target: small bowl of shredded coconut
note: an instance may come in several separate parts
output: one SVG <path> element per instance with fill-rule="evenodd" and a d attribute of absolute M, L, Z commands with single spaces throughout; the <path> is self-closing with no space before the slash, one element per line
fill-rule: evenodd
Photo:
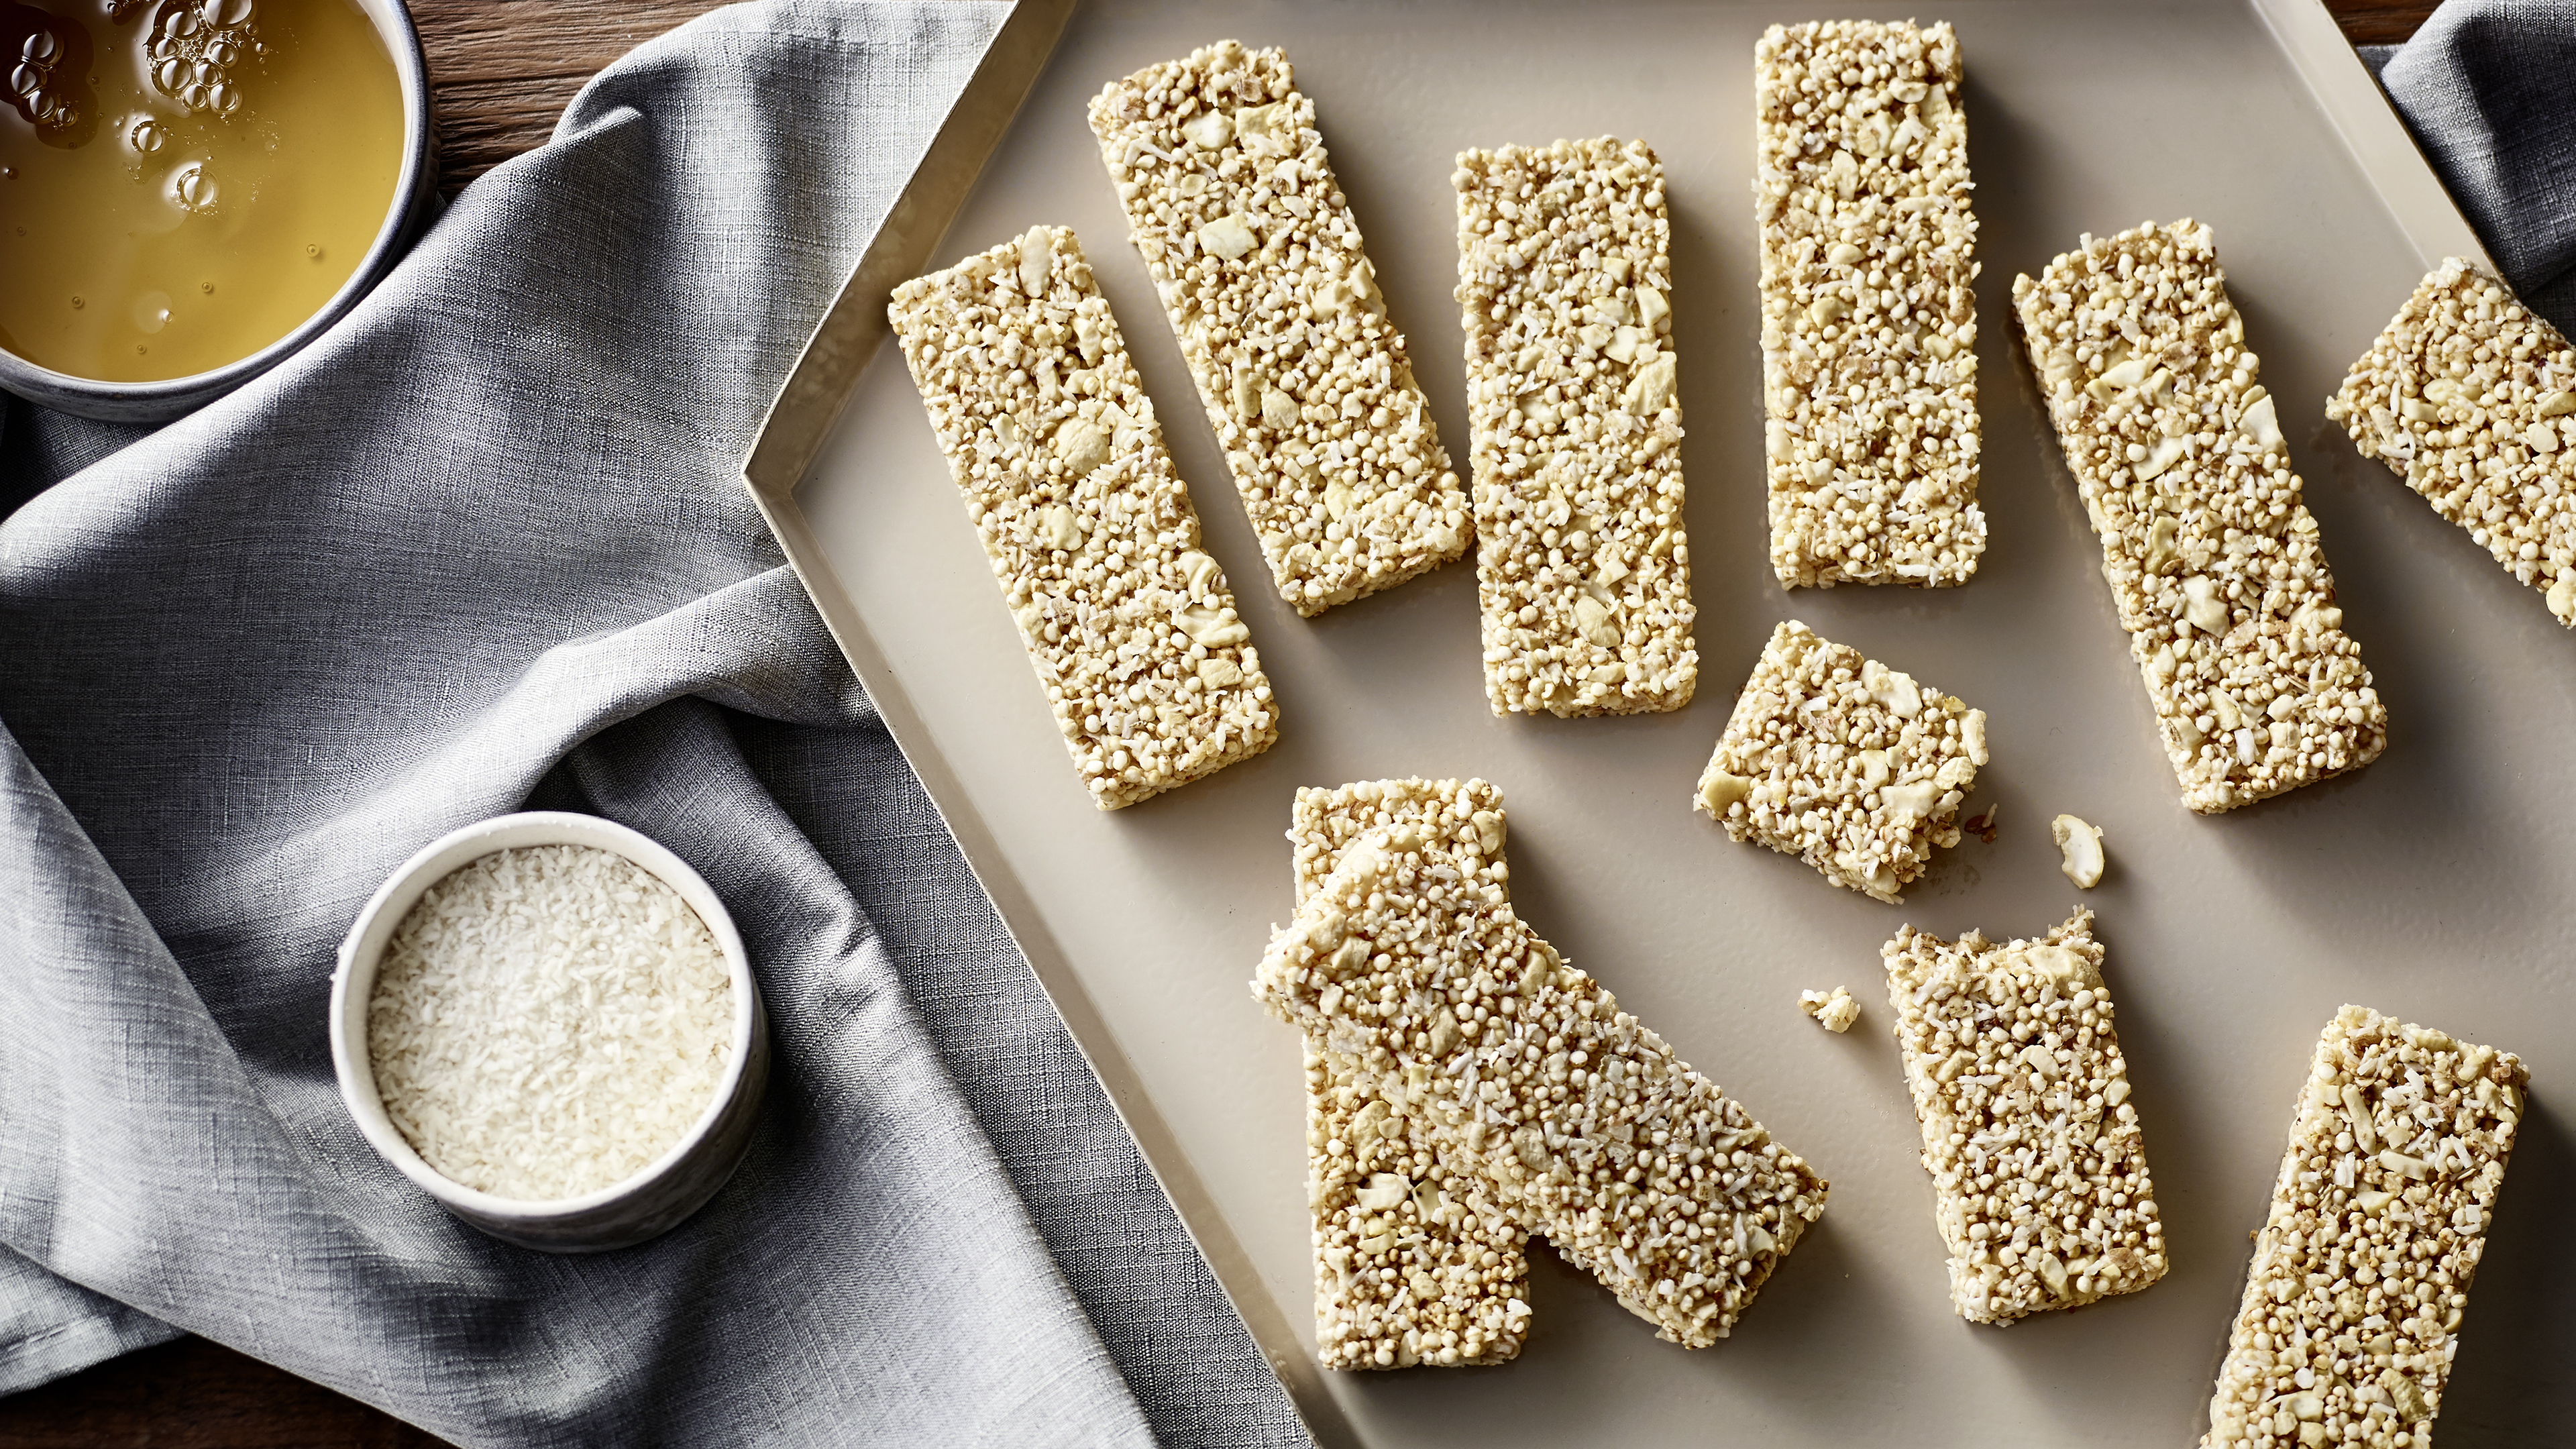
<path fill-rule="evenodd" d="M 710 887 L 676 855 L 639 833 L 591 815 L 533 811 L 478 823 L 431 843 L 395 872 L 364 908 L 342 946 L 331 999 L 331 1045 L 341 1093 L 364 1136 L 386 1160 L 462 1220 L 503 1240 L 550 1251 L 597 1252 L 638 1243 L 678 1224 L 720 1188 L 744 1153 L 767 1067 L 766 1023 L 738 932 Z"/>

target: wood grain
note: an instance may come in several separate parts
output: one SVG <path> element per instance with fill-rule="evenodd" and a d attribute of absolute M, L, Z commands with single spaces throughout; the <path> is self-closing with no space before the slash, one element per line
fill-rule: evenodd
<path fill-rule="evenodd" d="M 502 161 L 544 143 L 572 96 L 601 68 L 635 46 L 717 6 L 710 0 L 621 0 L 617 3 L 573 3 L 569 0 L 412 0 L 410 7 L 426 53 L 431 79 L 442 191 L 449 196 Z"/>
<path fill-rule="evenodd" d="M 191 1338 L 133 1354 L 0 1402 L 0 1442 L 17 1449 L 104 1449 L 149 1445 L 156 1449 L 420 1449 L 443 1441 L 363 1405 L 211 1342 Z M 594 73 L 636 45 L 716 6 L 709 0 L 411 0 L 431 71 L 442 190 L 450 196 L 497 164 L 544 143 L 566 104 Z M 2431 16 L 2436 0 L 2326 0 L 2354 44 L 2400 44 Z"/>
<path fill-rule="evenodd" d="M 0 1402 L 0 1443 L 15 1449 L 381 1449 L 439 1449 L 445 1442 L 354 1400 L 208 1341 L 191 1337 L 148 1348 Z"/>
<path fill-rule="evenodd" d="M 2348 40 L 2355 45 L 2399 44 L 2410 38 L 2429 18 L 2438 5 L 2438 0 L 2328 0 Z"/>

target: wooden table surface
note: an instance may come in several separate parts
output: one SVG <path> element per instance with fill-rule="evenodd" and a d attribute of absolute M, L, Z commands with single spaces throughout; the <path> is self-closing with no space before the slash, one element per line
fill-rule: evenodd
<path fill-rule="evenodd" d="M 0 1402 L 0 1445 L 10 1449 L 357 1449 L 411 1449 L 445 1442 L 352 1400 L 201 1338 L 185 1338 L 118 1359 Z M 499 162 L 543 143 L 570 98 L 598 69 L 638 44 L 716 6 L 706 0 L 410 0 L 427 51 L 434 97 L 442 189 L 451 195 Z M 2327 0 L 2353 44 L 2389 44 L 2407 40 L 2434 10 L 2436 0 Z"/>

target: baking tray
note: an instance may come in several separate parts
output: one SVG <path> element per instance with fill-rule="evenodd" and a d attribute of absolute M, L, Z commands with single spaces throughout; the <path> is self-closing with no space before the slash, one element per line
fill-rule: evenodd
<path fill-rule="evenodd" d="M 2183 1445 L 2196 1437 L 2314 1035 L 2345 1000 L 2522 1052 L 2537 1084 L 2440 1423 L 2443 1447 L 2551 1441 L 2576 1417 L 2576 1281 L 2549 1221 L 2575 1173 L 2557 1088 L 2576 1068 L 2564 883 L 2576 879 L 2575 653 L 2539 602 L 2323 420 L 2322 399 L 2431 263 L 2478 247 L 2326 12 L 2303 0 L 1995 0 L 1941 8 L 1962 36 L 1980 236 L 1986 559 L 1964 589 L 1781 591 L 1766 564 L 1752 206 L 1752 44 L 1764 25 L 1817 13 L 1783 4 L 1102 4 L 1023 4 L 817 343 L 748 473 L 815 601 L 1254 1332 L 1325 1444 Z M 1604 134 L 1646 137 L 1667 166 L 1702 686 L 1682 712 L 1617 720 L 1494 719 L 1482 698 L 1472 570 L 1465 563 L 1307 622 L 1278 601 L 1087 129 L 1085 103 L 1109 79 L 1228 35 L 1289 50 L 1452 456 L 1467 457 L 1449 173 L 1460 147 Z M 1829 1209 L 1722 1345 L 1693 1353 L 1662 1343 L 1588 1279 L 1534 1248 L 1528 1347 L 1506 1368 L 1326 1375 L 1314 1365 L 1299 1043 L 1247 994 L 1269 928 L 1292 913 L 1286 827 L 1296 787 L 1410 773 L 1488 777 L 1507 794 L 1515 907 L 1833 1181 Z M 2214 819 L 2184 811 L 2073 490 L 2007 326 L 2010 281 L 2092 233 L 2189 215 L 2211 223 L 2392 727 L 2385 757 L 2358 774 Z M 1101 814 L 1075 779 L 895 348 L 869 354 L 888 285 L 1041 223 L 1075 227 L 1116 311 L 1283 706 L 1282 740 L 1269 754 L 1139 806 Z M 2064 810 L 2105 828 L 2111 873 L 2081 900 L 2097 911 L 2174 1267 L 2146 1292 L 1997 1330 L 1955 1319 L 1876 956 L 1898 925 L 2033 935 L 2070 910 L 2046 822 Z M 1790 858 L 1727 841 L 1686 800 L 1762 639 L 1791 616 L 1989 711 L 1992 757 L 1969 808 L 2000 804 L 2000 838 L 1944 852 L 1899 908 L 1836 889 Z M 1866 1003 L 1861 1026 L 1835 1038 L 1797 1014 L 1797 991 L 1841 983 Z"/>

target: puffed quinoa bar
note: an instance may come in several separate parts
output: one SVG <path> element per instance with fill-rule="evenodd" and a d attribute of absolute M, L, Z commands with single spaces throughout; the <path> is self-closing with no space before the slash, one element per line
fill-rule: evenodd
<path fill-rule="evenodd" d="M 2203 1449 L 2312 1449 L 2328 1444 L 2427 1449 L 2485 1234 L 2523 1109 L 2524 1068 L 2518 1057 L 2346 1004 L 2321 1037 L 2301 1095 L 2267 1220 L 2258 1234 L 2243 1300 L 2218 1377 Z"/>
<path fill-rule="evenodd" d="M 2386 712 L 2335 605 L 2335 588 L 2269 395 L 2263 391 L 2207 227 L 2186 219 L 2166 228 L 2148 224 L 2055 258 L 2038 278 L 2017 276 L 2013 290 L 2028 352 L 2092 525 L 2102 544 L 2104 572 L 2159 719 L 2161 736 L 2192 811 L 2219 813 L 2370 763 L 2386 743 Z"/>
<path fill-rule="evenodd" d="M 1358 1061 L 1308 1038 L 1307 1046 L 1309 1186 L 1315 1248 L 1319 1355 L 1328 1368 L 1357 1369 L 1501 1363 L 1518 1355 L 1528 1323 L 1526 1233 L 1478 1177 L 1453 1175 L 1442 1162 L 1428 1125 L 1376 1089 Z M 1407 779 L 1298 791 L 1291 832 L 1299 903 L 1321 888 L 1341 854 L 1370 830 L 1402 824 L 1415 829 L 1427 851 L 1463 875 L 1503 884 L 1505 820 L 1498 791 L 1484 781 Z"/>
<path fill-rule="evenodd" d="M 1265 751 L 1277 738 L 1277 709 L 1218 563 L 1202 550 L 1199 523 L 1110 311 L 1070 230 L 1038 226 L 1017 240 L 895 289 L 888 316 L 1076 767 L 1102 810 L 1129 805 Z"/>
<path fill-rule="evenodd" d="M 1936 1222 L 1948 1252 L 1952 1304 L 1969 1321 L 2005 1325 L 2032 1313 L 2074 1307 L 2148 1286 L 2166 1274 L 2168 1260 L 2102 969 L 2104 950 L 2091 936 L 2091 912 L 2081 909 L 2043 938 L 1997 944 L 1972 931 L 1953 945 L 1906 926 L 1883 949 L 1896 1032 L 1936 1194 Z"/>
<path fill-rule="evenodd" d="M 1753 840 L 1808 862 L 1834 883 L 1892 904 L 1925 867 L 1933 850 L 1959 844 L 1958 810 L 1987 756 L 1984 713 L 1929 689 L 1846 646 L 1829 643 L 1793 619 L 1778 626 L 1742 692 L 1693 795 L 1693 808 L 1719 822 L 1734 841 Z"/>
<path fill-rule="evenodd" d="M 1469 505 L 1410 370 L 1403 336 L 1390 321 L 1344 194 L 1338 189 L 1309 99 L 1297 91 L 1286 55 L 1227 40 L 1109 84 L 1090 104 L 1091 125 L 1284 600 L 1306 615 L 1394 586 L 1461 555 L 1469 538 Z"/>
<path fill-rule="evenodd" d="M 2520 582 L 2542 590 L 2549 610 L 2563 623 L 2576 627 L 2576 352 L 2554 326 L 2522 305 L 2504 284 L 2454 257 L 2427 276 L 2327 403 L 2327 416 L 2343 424 L 2361 453 L 2389 464 L 2445 518 L 2462 527 Z"/>
<path fill-rule="evenodd" d="M 1549 712 L 1559 717 L 1675 710 L 1690 701 L 1696 682 L 1679 445 L 1682 436 L 1670 318 L 1669 227 L 1660 162 L 1644 142 L 1605 139 L 1462 152 L 1458 157 L 1459 285 L 1473 443 L 1474 500 L 1486 689 L 1495 714 Z"/>
<path fill-rule="evenodd" d="M 1987 534 L 1976 498 L 1979 470 L 1972 214 L 1958 43 L 1950 25 L 1834 21 L 1770 28 L 1757 45 L 1757 207 L 1772 563 L 1783 586 L 1879 583 L 1958 585 L 1974 574 Z"/>
<path fill-rule="evenodd" d="M 1542 1234 L 1672 1342 L 1703 1348 L 1724 1336 L 1772 1269 L 1822 1211 L 1827 1185 L 1709 1082 L 1517 919 L 1497 883 L 1459 878 L 1412 826 L 1372 831 L 1274 938 L 1255 979 L 1255 993 L 1275 1013 L 1357 1060 L 1385 1095 L 1427 1119 L 1454 1174 L 1482 1178 L 1529 1231 Z"/>

